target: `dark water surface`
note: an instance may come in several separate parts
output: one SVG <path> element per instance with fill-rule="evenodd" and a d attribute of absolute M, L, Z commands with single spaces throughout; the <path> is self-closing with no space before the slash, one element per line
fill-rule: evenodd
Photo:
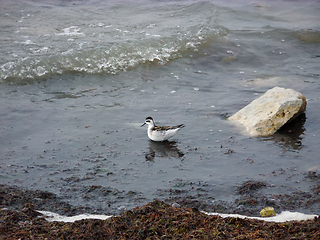
<path fill-rule="evenodd" d="M 239 196 L 235 188 L 248 180 L 263 181 L 268 185 L 260 192 L 271 198 L 278 194 L 310 193 L 318 182 L 320 169 L 319 91 L 320 87 L 320 5 L 319 1 L 137 1 L 2 1 L 0 13 L 0 121 L 1 125 L 0 146 L 0 183 L 53 192 L 75 205 L 82 204 L 112 211 L 144 204 L 156 198 L 163 199 L 182 194 L 196 198 L 201 195 L 204 201 L 234 201 Z M 306 96 L 308 103 L 306 114 L 274 136 L 262 138 L 250 138 L 224 120 L 274 86 L 293 88 Z M 183 124 L 187 126 L 168 143 L 154 143 L 147 139 L 146 128 L 140 128 L 146 116 L 152 116 L 159 125 Z M 304 208 L 305 213 L 320 213 L 318 208 Z M 310 180 L 310 173 L 317 177 Z"/>

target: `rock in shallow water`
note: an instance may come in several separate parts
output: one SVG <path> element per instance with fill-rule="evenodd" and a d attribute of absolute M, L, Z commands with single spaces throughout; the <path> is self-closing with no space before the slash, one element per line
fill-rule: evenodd
<path fill-rule="evenodd" d="M 253 136 L 268 136 L 273 134 L 284 125 L 284 124 L 293 119 L 305 111 L 307 103 L 306 102 L 306 98 L 300 93 L 292 89 L 281 88 L 279 87 L 274 87 L 268 91 L 259 98 L 255 100 L 232 116 L 227 119 L 229 120 L 236 121 L 240 123 L 246 127 L 248 133 Z"/>

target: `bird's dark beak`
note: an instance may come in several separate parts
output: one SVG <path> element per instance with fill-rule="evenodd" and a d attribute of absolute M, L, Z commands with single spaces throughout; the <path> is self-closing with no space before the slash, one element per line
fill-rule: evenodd
<path fill-rule="evenodd" d="M 140 126 L 142 127 L 147 123 L 144 123 Z"/>

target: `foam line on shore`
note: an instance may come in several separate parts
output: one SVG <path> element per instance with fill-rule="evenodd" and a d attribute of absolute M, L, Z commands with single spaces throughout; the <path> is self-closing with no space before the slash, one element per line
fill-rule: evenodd
<path fill-rule="evenodd" d="M 220 216 L 224 218 L 229 217 L 239 218 L 246 219 L 252 219 L 261 220 L 269 222 L 280 222 L 293 221 L 310 220 L 315 219 L 313 218 L 318 217 L 318 215 L 306 214 L 298 212 L 283 211 L 275 216 L 271 217 L 251 217 L 243 215 L 237 214 L 224 214 L 218 213 L 202 212 L 209 215 L 216 215 Z"/>
<path fill-rule="evenodd" d="M 296 212 L 284 211 L 277 215 L 272 217 L 251 217 L 243 215 L 237 214 L 225 214 L 219 213 L 207 212 L 201 211 L 204 213 L 211 216 L 213 215 L 217 215 L 223 217 L 223 218 L 230 217 L 246 219 L 252 219 L 261 220 L 269 222 L 279 222 L 294 221 L 311 220 L 318 216 L 319 215 L 306 214 L 298 212 Z M 74 216 L 69 217 L 60 215 L 56 213 L 54 213 L 47 211 L 37 211 L 45 216 L 46 216 L 46 220 L 49 221 L 73 222 L 80 220 L 87 219 L 96 219 L 105 220 L 111 217 L 112 217 L 112 215 L 108 215 L 88 214 L 82 214 Z"/>
<path fill-rule="evenodd" d="M 96 219 L 105 220 L 113 216 L 104 215 L 92 214 L 86 214 L 88 213 L 73 216 L 69 217 L 57 214 L 58 213 L 55 213 L 47 211 L 37 211 L 40 213 L 44 215 L 46 220 L 49 221 L 53 221 L 70 222 L 74 222 L 79 220 L 88 219 Z"/>

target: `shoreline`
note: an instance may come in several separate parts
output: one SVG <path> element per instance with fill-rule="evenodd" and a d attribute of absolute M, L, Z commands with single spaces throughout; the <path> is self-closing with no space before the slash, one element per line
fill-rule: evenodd
<path fill-rule="evenodd" d="M 149 201 L 145 201 L 140 202 L 133 200 L 136 205 L 132 208 L 140 207 L 154 200 L 162 201 L 169 205 L 190 208 L 194 208 L 204 212 L 212 212 L 224 214 L 235 214 L 244 215 L 250 217 L 260 217 L 260 210 L 266 207 L 273 207 L 276 213 L 278 214 L 284 211 L 297 212 L 308 214 L 319 215 L 320 204 L 319 190 L 320 186 L 319 182 L 313 189 L 313 192 L 293 192 L 292 195 L 274 195 L 270 196 L 262 194 L 259 190 L 266 187 L 265 182 L 248 180 L 236 188 L 238 196 L 234 201 L 226 201 L 216 200 L 204 192 L 201 194 L 196 195 L 183 191 L 169 189 L 170 194 L 166 194 L 163 198 L 156 197 Z M 121 198 L 116 201 L 112 198 L 105 198 L 105 203 L 109 205 L 108 209 L 104 209 L 91 205 L 72 205 L 67 197 L 57 195 L 48 191 L 34 190 L 30 190 L 13 185 L 0 184 L 0 208 L 9 209 L 21 209 L 27 204 L 32 204 L 37 211 L 46 211 L 65 216 L 72 216 L 82 214 L 96 214 L 117 216 L 128 210 L 125 205 L 120 204 L 125 201 Z M 92 190 L 90 200 L 94 197 L 98 197 L 104 192 L 99 189 L 103 186 L 91 186 Z M 116 208 L 110 205 L 121 206 Z"/>
<path fill-rule="evenodd" d="M 268 239 L 282 238 L 280 239 L 293 238 L 297 239 L 318 239 L 320 235 L 320 222 L 318 216 L 311 220 L 293 221 L 278 223 L 246 218 L 242 219 L 238 217 L 224 217 L 206 214 L 199 210 L 202 202 L 179 199 L 181 203 L 169 204 L 159 200 L 155 200 L 143 206 L 124 211 L 119 215 L 105 220 L 87 219 L 70 222 L 47 221 L 37 210 L 42 209 L 58 212 L 65 215 L 75 215 L 87 212 L 95 213 L 93 208 L 78 206 L 72 206 L 50 192 L 23 190 L 16 187 L 1 185 L 0 192 L 1 207 L 0 216 L 0 239 L 19 239 L 24 238 L 43 239 L 58 239 L 62 238 L 69 239 L 79 238 L 86 239 L 98 239 L 102 238 L 115 239 L 140 239 L 144 238 L 159 239 L 195 238 L 200 239 L 213 236 L 217 239 L 233 238 L 242 239 L 249 237 L 253 239 L 261 238 Z"/>
<path fill-rule="evenodd" d="M 34 206 L 31 204 L 26 204 L 24 208 L 20 210 L 0 210 L 0 239 L 81 239 L 178 239 L 182 238 L 187 239 L 204 239 L 208 238 L 223 239 L 235 238 L 240 239 L 277 239 L 319 239 L 320 235 L 320 222 L 318 216 L 311 220 L 301 221 L 293 221 L 281 223 L 267 222 L 262 220 L 234 218 L 234 217 L 209 216 L 201 212 L 195 208 L 187 208 L 173 207 L 161 201 L 155 200 L 142 207 L 137 207 L 132 210 L 126 211 L 119 216 L 109 218 L 106 220 L 88 219 L 71 222 L 50 222 L 44 219 L 37 211 L 33 210 Z"/>

